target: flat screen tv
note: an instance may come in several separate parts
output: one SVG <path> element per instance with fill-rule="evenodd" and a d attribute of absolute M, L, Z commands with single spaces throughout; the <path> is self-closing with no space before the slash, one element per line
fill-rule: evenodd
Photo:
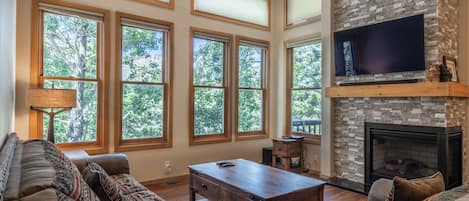
<path fill-rule="evenodd" d="M 367 74 L 374 74 L 398 72 L 425 70 L 424 25 L 424 15 L 418 15 L 362 27 L 336 32 L 334 33 L 335 49 L 335 56 L 336 76 L 349 76 Z"/>

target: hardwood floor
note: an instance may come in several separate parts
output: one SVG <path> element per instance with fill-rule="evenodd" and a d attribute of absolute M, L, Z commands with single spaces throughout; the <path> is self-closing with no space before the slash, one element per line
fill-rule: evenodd
<path fill-rule="evenodd" d="M 164 199 L 168 201 L 189 201 L 189 195 L 188 190 L 189 186 L 186 182 L 181 184 L 176 184 L 167 186 L 155 185 L 146 186 L 151 190 L 159 195 Z M 367 201 L 367 197 L 364 195 L 345 190 L 338 188 L 332 186 L 326 185 L 324 196 L 324 201 Z"/>

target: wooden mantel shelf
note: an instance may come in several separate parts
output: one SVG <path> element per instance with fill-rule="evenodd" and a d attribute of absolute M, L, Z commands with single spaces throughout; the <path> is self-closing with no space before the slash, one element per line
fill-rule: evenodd
<path fill-rule="evenodd" d="M 469 85 L 458 83 L 444 82 L 446 83 L 434 82 L 423 82 L 421 83 L 391 84 L 375 85 L 349 86 L 340 86 L 328 87 L 326 90 L 326 96 L 333 98 L 362 97 L 464 97 L 469 98 Z"/>

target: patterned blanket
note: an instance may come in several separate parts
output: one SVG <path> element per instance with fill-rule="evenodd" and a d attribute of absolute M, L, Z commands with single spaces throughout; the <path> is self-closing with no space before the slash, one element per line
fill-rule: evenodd
<path fill-rule="evenodd" d="M 462 185 L 464 186 L 457 187 L 452 189 L 448 191 L 445 191 L 441 193 L 435 195 L 431 197 L 426 199 L 425 201 L 469 201 L 469 185 Z"/>

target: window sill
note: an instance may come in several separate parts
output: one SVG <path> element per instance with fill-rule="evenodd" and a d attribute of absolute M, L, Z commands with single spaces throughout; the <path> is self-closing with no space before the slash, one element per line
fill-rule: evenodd
<path fill-rule="evenodd" d="M 160 149 L 171 148 L 173 144 L 169 141 L 165 139 L 157 139 L 151 138 L 149 139 L 142 139 L 128 140 L 120 141 L 120 143 L 115 144 L 115 151 L 118 152 L 141 151 L 142 150 Z"/>
<path fill-rule="evenodd" d="M 239 133 L 235 135 L 235 141 L 242 141 L 253 140 L 264 139 L 268 139 L 270 137 L 268 133 L 262 132 L 251 132 L 249 133 Z"/>
<path fill-rule="evenodd" d="M 192 135 L 189 142 L 190 146 L 199 145 L 213 144 L 222 143 L 227 143 L 232 141 L 231 139 L 231 135 L 219 134 L 220 135 L 201 136 L 194 136 Z"/>

